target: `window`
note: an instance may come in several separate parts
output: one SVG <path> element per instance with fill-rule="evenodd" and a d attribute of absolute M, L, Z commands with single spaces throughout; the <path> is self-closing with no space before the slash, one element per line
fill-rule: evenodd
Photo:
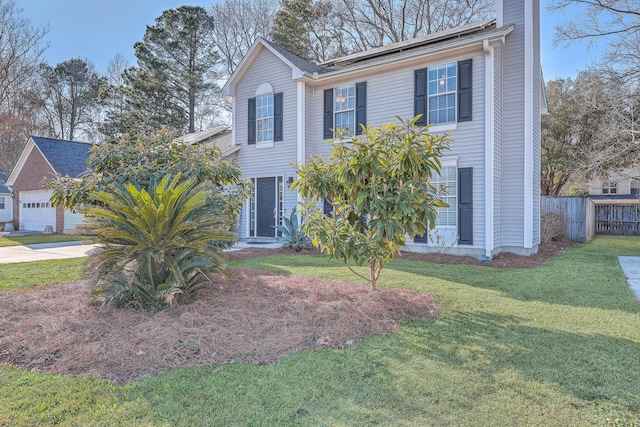
<path fill-rule="evenodd" d="M 437 124 L 454 123 L 456 120 L 456 94 L 457 82 L 456 63 L 448 63 L 450 64 L 441 65 L 434 67 L 429 67 L 428 72 L 428 87 L 429 107 L 428 112 L 431 124 Z"/>
<path fill-rule="evenodd" d="M 447 203 L 450 207 L 446 208 L 437 208 L 436 227 L 457 227 L 457 172 L 456 167 L 442 167 L 440 175 L 434 175 L 431 181 L 431 185 L 438 191 L 442 188 L 442 195 L 441 200 Z"/>
<path fill-rule="evenodd" d="M 417 124 L 423 126 L 428 124 L 439 125 L 447 125 L 472 120 L 472 101 L 471 97 L 472 81 L 472 59 L 436 65 L 414 71 L 414 115 L 422 115 Z"/>
<path fill-rule="evenodd" d="M 269 94 L 256 97 L 256 108 L 257 130 L 257 143 L 269 142 L 273 142 L 274 118 L 274 109 L 273 94 Z"/>
<path fill-rule="evenodd" d="M 283 93 L 274 93 L 271 85 L 264 83 L 257 88 L 255 97 L 248 99 L 248 144 L 264 144 L 269 147 L 275 141 L 283 141 Z"/>
<path fill-rule="evenodd" d="M 5 199 L 4 197 L 0 197 L 0 209 L 5 209 Z"/>
<path fill-rule="evenodd" d="M 602 194 L 616 194 L 617 192 L 617 184 L 614 182 L 603 182 L 602 187 Z"/>
<path fill-rule="evenodd" d="M 335 125 L 334 129 L 337 131 L 339 129 L 346 132 L 353 132 L 355 128 L 355 85 L 353 84 L 342 86 L 334 89 L 334 105 Z"/>
<path fill-rule="evenodd" d="M 334 131 L 339 129 L 352 135 L 358 135 L 362 134 L 362 126 L 366 126 L 366 116 L 367 82 L 360 82 L 353 84 L 349 84 L 334 88 L 324 90 L 323 132 L 324 139 L 334 138 Z"/>

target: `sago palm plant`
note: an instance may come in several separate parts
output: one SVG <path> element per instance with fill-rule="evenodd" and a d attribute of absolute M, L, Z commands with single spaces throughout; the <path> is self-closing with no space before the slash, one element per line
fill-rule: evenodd
<path fill-rule="evenodd" d="M 214 211 L 209 203 L 211 192 L 207 183 L 198 184 L 192 179 L 184 180 L 178 175 L 174 177 L 166 177 L 159 181 L 152 180 L 147 190 L 134 184 L 113 184 L 93 195 L 99 205 L 87 209 L 86 231 L 96 236 L 101 246 L 91 258 L 88 270 L 97 272 L 97 278 L 103 280 L 103 289 L 107 296 L 105 304 L 155 310 L 167 307 L 179 298 L 196 290 L 213 284 L 212 273 L 225 269 L 220 242 L 235 240 L 235 235 L 228 231 L 228 222 Z"/>

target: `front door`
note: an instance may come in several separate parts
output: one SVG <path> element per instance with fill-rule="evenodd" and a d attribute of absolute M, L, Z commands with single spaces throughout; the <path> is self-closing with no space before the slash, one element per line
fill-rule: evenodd
<path fill-rule="evenodd" d="M 256 236 L 261 237 L 274 237 L 276 232 L 275 230 L 276 220 L 276 181 L 274 177 L 268 178 L 256 178 Z"/>

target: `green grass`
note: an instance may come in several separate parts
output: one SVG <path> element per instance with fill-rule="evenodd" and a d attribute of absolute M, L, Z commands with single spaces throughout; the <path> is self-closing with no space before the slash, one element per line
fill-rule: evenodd
<path fill-rule="evenodd" d="M 41 234 L 31 235 L 7 237 L 0 237 L 0 247 L 37 244 L 42 243 L 52 243 L 63 242 L 78 241 L 91 240 L 92 236 L 60 234 L 49 234 L 47 235 Z"/>
<path fill-rule="evenodd" d="M 358 426 L 363 425 L 415 426 L 592 425 L 640 426 L 640 306 L 628 289 L 616 260 L 617 255 L 640 255 L 640 238 L 599 237 L 592 243 L 572 249 L 537 269 L 507 270 L 422 263 L 398 260 L 391 263 L 381 276 L 380 286 L 401 286 L 433 294 L 441 317 L 434 321 L 415 321 L 402 326 L 397 333 L 369 338 L 346 350 L 305 351 L 264 366 L 227 365 L 180 369 L 123 387 L 105 381 L 39 374 L 0 364 L 0 425 L 229 425 L 233 426 L 310 425 Z M 354 277 L 344 268 L 321 257 L 281 256 L 233 262 L 237 265 L 351 281 Z"/>
<path fill-rule="evenodd" d="M 71 258 L 73 259 L 50 260 L 44 261 L 0 264 L 0 290 L 4 290 L 19 287 L 40 285 L 77 280 L 82 277 L 87 262 L 87 258 Z"/>

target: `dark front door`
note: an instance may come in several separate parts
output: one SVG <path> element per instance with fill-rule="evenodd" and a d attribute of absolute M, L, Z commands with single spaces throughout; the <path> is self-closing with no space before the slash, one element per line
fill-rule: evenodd
<path fill-rule="evenodd" d="M 276 193 L 275 178 L 271 177 L 272 178 L 256 178 L 256 236 L 261 237 L 275 237 L 275 227 Z"/>

